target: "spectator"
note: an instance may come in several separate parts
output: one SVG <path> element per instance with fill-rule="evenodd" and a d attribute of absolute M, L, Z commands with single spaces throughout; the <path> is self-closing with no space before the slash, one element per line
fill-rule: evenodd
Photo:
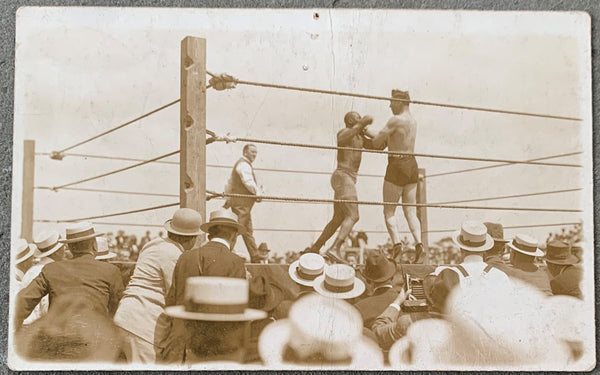
<path fill-rule="evenodd" d="M 29 245 L 25 239 L 18 239 L 13 246 L 15 257 L 14 263 L 15 265 L 15 277 L 18 283 L 19 288 L 25 274 L 33 265 L 33 258 L 36 248 L 33 244 Z"/>
<path fill-rule="evenodd" d="M 539 249 L 537 239 L 523 234 L 517 234 L 513 240 L 507 246 L 511 249 L 510 263 L 501 269 L 510 277 L 518 279 L 532 285 L 547 295 L 552 295 L 552 293 L 547 274 L 534 263 L 536 257 L 544 256 L 544 252 Z"/>
<path fill-rule="evenodd" d="M 130 363 L 154 363 L 160 358 L 167 332 L 170 328 L 170 322 L 166 317 L 162 316 L 165 305 L 166 295 L 172 284 L 173 271 L 180 256 L 195 245 L 197 236 L 202 234 L 200 227 L 202 223 L 202 216 L 195 210 L 188 208 L 181 208 L 174 213 L 172 219 L 168 220 L 164 225 L 168 235 L 167 239 L 158 238 L 146 244 L 135 266 L 133 274 L 115 315 L 115 322 L 121 329 L 125 343 L 124 347 L 126 359 Z"/>
<path fill-rule="evenodd" d="M 554 295 L 568 295 L 576 298 L 583 299 L 583 295 L 579 286 L 583 276 L 583 269 L 578 265 L 579 259 L 571 253 L 571 248 L 567 242 L 555 240 L 547 243 L 547 251 L 545 259 L 550 277 L 550 287 Z"/>
<path fill-rule="evenodd" d="M 238 223 L 236 215 L 229 210 L 220 209 L 210 213 L 210 220 L 199 227 L 208 234 L 209 242 L 200 247 L 195 247 L 191 250 L 183 253 L 179 258 L 173 272 L 173 279 L 166 300 L 166 306 L 181 305 L 185 302 L 184 290 L 187 278 L 197 276 L 214 276 L 240 278 L 245 279 L 246 275 L 244 259 L 231 252 L 236 242 L 238 234 L 245 233 L 245 227 Z M 178 363 L 182 361 L 185 350 L 184 344 L 189 333 L 181 322 L 174 321 L 164 345 L 165 349 L 163 355 L 165 361 Z"/>
<path fill-rule="evenodd" d="M 117 330 L 110 318 L 96 310 L 90 310 L 89 305 L 96 303 L 87 296 L 72 294 L 65 294 L 57 297 L 53 302 L 47 314 L 21 330 L 15 335 L 15 348 L 18 354 L 27 360 L 49 362 L 65 362 L 80 363 L 84 362 L 105 363 L 113 363 L 117 361 L 120 353 L 120 338 Z"/>
<path fill-rule="evenodd" d="M 117 257 L 117 254 L 113 252 L 109 251 L 109 249 L 108 240 L 104 237 L 98 237 L 96 238 L 97 244 L 97 250 L 95 256 L 95 260 L 107 261 L 116 257 Z"/>
<path fill-rule="evenodd" d="M 258 253 L 259 263 L 262 264 L 266 264 L 270 263 L 268 257 L 271 250 L 269 249 L 267 244 L 263 242 L 259 245 L 258 249 Z"/>
<path fill-rule="evenodd" d="M 492 238 L 494 242 L 493 247 L 489 250 L 485 252 L 484 257 L 484 261 L 488 264 L 499 268 L 500 269 L 504 270 L 503 265 L 505 264 L 502 259 L 502 257 L 505 251 L 505 245 L 510 241 L 505 239 L 504 240 L 504 235 L 503 228 L 502 224 L 498 223 L 485 222 L 484 224 L 487 228 L 487 232 Z"/>
<path fill-rule="evenodd" d="M 53 230 L 51 231 L 44 231 L 36 235 L 33 242 L 36 244 L 38 251 L 36 255 L 40 259 L 38 263 L 30 268 L 25 274 L 21 285 L 21 289 L 27 287 L 39 274 L 42 270 L 44 266 L 50 263 L 63 260 L 64 256 L 64 244 L 59 242 L 60 236 L 58 232 Z M 30 324 L 47 313 L 49 304 L 48 296 L 44 296 L 27 319 L 25 319 L 24 324 Z"/>
<path fill-rule="evenodd" d="M 89 304 L 88 308 L 109 316 L 113 316 L 123 292 L 123 283 L 119 269 L 114 265 L 95 260 L 94 256 L 97 247 L 96 238 L 103 233 L 96 233 L 90 222 L 81 222 L 72 224 L 66 228 L 66 239 L 60 241 L 68 244 L 70 250 L 73 255 L 72 259 L 64 261 L 51 263 L 44 266 L 39 275 L 25 288 L 21 290 L 17 296 L 15 312 L 15 328 L 20 328 L 25 318 L 29 315 L 44 296 L 49 294 L 49 304 L 51 309 L 54 300 L 58 297 L 66 295 L 73 296 L 77 295 L 94 302 Z"/>
<path fill-rule="evenodd" d="M 247 339 L 247 322 L 266 318 L 267 314 L 263 311 L 248 308 L 248 281 L 244 279 L 221 277 L 191 277 L 186 280 L 185 295 L 182 305 L 166 307 L 165 311 L 167 315 L 175 319 L 183 321 L 185 328 L 189 333 L 185 347 L 185 362 L 189 364 L 204 362 L 223 362 L 244 363 L 245 349 L 244 345 Z"/>
<path fill-rule="evenodd" d="M 512 283 L 497 283 L 489 279 L 484 279 L 477 283 L 468 283 L 452 292 L 446 302 L 446 320 L 438 319 L 427 319 L 416 322 L 410 326 L 405 336 L 393 345 L 389 352 L 390 364 L 397 369 L 462 370 L 476 367 L 481 369 L 532 370 L 550 370 L 559 371 L 565 369 L 571 355 L 570 351 L 552 324 L 556 320 L 547 314 L 547 297 L 530 286 L 517 280 Z"/>
<path fill-rule="evenodd" d="M 340 264 L 337 264 L 326 267 L 323 274 L 315 279 L 313 285 L 314 290 L 322 296 L 348 300 L 358 297 L 365 291 L 365 285 L 362 280 L 356 277 L 354 269 L 348 265 Z"/>
<path fill-rule="evenodd" d="M 435 276 L 445 269 L 450 269 L 458 273 L 461 285 L 465 282 L 482 278 L 491 279 L 498 283 L 508 283 L 509 279 L 505 273 L 491 265 L 484 263 L 483 259 L 485 252 L 489 250 L 494 246 L 494 242 L 491 236 L 487 233 L 487 229 L 483 223 L 475 221 L 466 221 L 461 225 L 461 229 L 453 233 L 452 238 L 453 242 L 459 247 L 463 258 L 461 263 L 455 266 L 438 266 L 433 273 Z"/>
<path fill-rule="evenodd" d="M 387 350 L 398 340 L 406 335 L 407 331 L 411 325 L 420 320 L 434 318 L 440 318 L 445 306 L 447 298 L 450 293 L 459 283 L 459 279 L 457 273 L 449 269 L 445 269 L 438 275 L 428 275 L 424 281 L 424 291 L 428 306 L 428 310 L 411 312 L 403 310 L 402 304 L 406 300 L 408 293 L 403 290 L 399 293 L 392 303 L 376 318 L 371 328 L 375 335 L 378 343 L 382 349 Z"/>
<path fill-rule="evenodd" d="M 139 249 L 143 249 L 146 243 L 150 242 L 152 239 L 150 235 L 150 231 L 146 231 L 144 236 L 142 237 L 141 238 L 139 244 Z"/>
<path fill-rule="evenodd" d="M 307 253 L 302 255 L 288 267 L 288 272 L 289 276 L 295 283 L 299 285 L 299 292 L 295 300 L 297 300 L 303 296 L 315 293 L 313 287 L 315 280 L 322 275 L 327 266 L 325 260 L 321 255 L 313 253 Z M 280 319 L 287 318 L 291 307 L 294 301 L 288 300 L 284 300 L 276 308 L 273 315 L 276 319 Z"/>
<path fill-rule="evenodd" d="M 259 339 L 259 354 L 268 368 L 296 368 L 301 367 L 327 369 L 343 367 L 350 370 L 366 369 L 373 370 L 382 367 L 383 363 L 382 353 L 374 342 L 362 335 L 362 321 L 359 313 L 347 302 L 337 299 L 326 298 L 312 294 L 299 299 L 291 308 L 288 319 L 279 320 L 265 327 Z"/>
<path fill-rule="evenodd" d="M 362 299 L 353 305 L 360 313 L 365 327 L 370 329 L 374 321 L 398 295 L 398 291 L 393 288 L 392 280 L 396 272 L 396 265 L 393 261 L 389 260 L 379 251 L 372 251 L 367 254 L 365 269 L 362 273 L 369 284 L 372 290 L 371 296 Z"/>

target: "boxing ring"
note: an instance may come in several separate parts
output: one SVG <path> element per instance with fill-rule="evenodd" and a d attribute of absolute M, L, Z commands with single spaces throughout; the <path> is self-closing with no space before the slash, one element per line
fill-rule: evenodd
<path fill-rule="evenodd" d="M 531 191 L 516 194 L 481 197 L 460 197 L 440 202 L 397 203 L 369 200 L 341 200 L 324 197 L 312 197 L 269 195 L 247 195 L 226 193 L 215 187 L 224 185 L 225 181 L 207 182 L 206 169 L 232 169 L 231 165 L 206 163 L 206 149 L 211 146 L 198 141 L 202 139 L 217 141 L 216 130 L 206 123 L 206 95 L 219 95 L 220 91 L 239 89 L 238 86 L 254 86 L 270 90 L 281 90 L 301 92 L 305 95 L 319 95 L 342 96 L 387 102 L 400 101 L 416 105 L 440 107 L 450 110 L 477 111 L 512 116 L 536 117 L 557 121 L 582 122 L 581 118 L 549 114 L 517 111 L 415 100 L 410 100 L 364 94 L 241 80 L 229 74 L 215 74 L 205 69 L 205 44 L 203 39 L 187 37 L 182 42 L 182 97 L 74 144 L 56 151 L 35 153 L 35 158 L 48 157 L 58 162 L 66 158 L 78 159 L 83 163 L 92 163 L 96 160 L 115 160 L 131 163 L 127 166 L 73 181 L 43 181 L 39 184 L 34 184 L 27 192 L 24 186 L 24 212 L 33 211 L 26 206 L 34 204 L 34 190 L 43 190 L 68 193 L 73 191 L 86 192 L 93 194 L 116 194 L 134 197 L 143 196 L 156 198 L 156 205 L 145 206 L 130 210 L 87 214 L 72 218 L 50 217 L 23 219 L 23 233 L 32 233 L 33 223 L 50 223 L 59 224 L 78 221 L 90 221 L 96 225 L 116 226 L 121 227 L 130 226 L 150 228 L 162 228 L 162 223 L 121 221 L 117 222 L 100 220 L 178 206 L 194 208 L 206 217 L 206 201 L 214 199 L 221 200 L 234 197 L 258 199 L 279 204 L 317 204 L 352 203 L 367 206 L 417 206 L 420 217 L 426 216 L 426 209 L 509 211 L 572 213 L 584 212 L 577 208 L 476 205 L 472 203 L 524 197 L 553 195 L 582 191 L 581 186 L 568 189 Z M 140 159 L 101 154 L 101 150 L 89 154 L 72 152 L 76 148 L 112 134 L 143 119 L 178 104 L 180 105 L 181 142 L 180 149 L 148 159 Z M 300 150 L 314 149 L 338 152 L 342 150 L 387 156 L 394 155 L 411 155 L 421 159 L 438 159 L 490 163 L 489 165 L 472 168 L 451 170 L 439 173 L 421 175 L 419 186 L 425 187 L 428 180 L 479 170 L 509 167 L 515 165 L 528 165 L 540 168 L 582 168 L 581 164 L 556 162 L 550 160 L 583 154 L 579 151 L 543 156 L 527 160 L 424 153 L 412 153 L 363 149 L 305 142 L 289 142 L 284 140 L 247 137 L 237 137 L 236 141 Z M 180 195 L 174 194 L 80 186 L 85 183 L 107 179 L 111 176 L 146 165 L 162 165 L 180 168 Z M 291 173 L 305 175 L 329 175 L 333 172 L 309 170 L 255 167 L 255 171 L 263 173 Z M 515 225 L 506 222 L 505 229 L 571 226 L 581 222 L 565 222 L 535 223 L 527 225 Z M 254 228 L 254 232 L 321 232 L 299 226 L 294 228 L 278 228 L 262 227 Z M 421 231 L 425 241 L 428 233 L 452 233 L 457 228 L 428 228 L 426 219 Z M 384 178 L 381 174 L 358 172 L 358 178 Z M 365 233 L 388 233 L 377 229 L 366 228 Z M 181 156 L 179 161 L 164 160 L 177 155 Z M 36 167 L 34 162 L 26 165 L 24 169 Z M 329 186 L 324 186 L 324 190 L 330 191 Z"/>

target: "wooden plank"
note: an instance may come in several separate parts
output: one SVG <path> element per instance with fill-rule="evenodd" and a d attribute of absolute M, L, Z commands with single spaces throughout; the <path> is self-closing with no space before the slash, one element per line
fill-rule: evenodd
<path fill-rule="evenodd" d="M 181 44 L 180 129 L 180 207 L 196 209 L 206 220 L 206 187 L 205 183 L 206 167 L 206 39 L 188 36 L 182 40 Z"/>
<path fill-rule="evenodd" d="M 29 242 L 33 242 L 33 223 L 34 201 L 34 184 L 35 162 L 35 140 L 24 140 L 23 174 L 21 216 L 21 232 L 20 237 L 25 239 Z"/>

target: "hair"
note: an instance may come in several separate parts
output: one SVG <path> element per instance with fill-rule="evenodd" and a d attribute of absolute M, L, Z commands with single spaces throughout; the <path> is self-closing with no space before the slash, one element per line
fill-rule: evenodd
<path fill-rule="evenodd" d="M 166 232 L 169 239 L 173 240 L 173 241 L 181 244 L 184 243 L 191 241 L 195 241 L 195 240 L 197 236 L 193 236 L 181 235 L 170 232 Z"/>
<path fill-rule="evenodd" d="M 255 147 L 256 149 L 256 145 L 251 143 L 248 143 L 244 145 L 243 149 L 243 153 L 246 153 L 247 151 L 250 147 Z"/>
<path fill-rule="evenodd" d="M 244 347 L 245 322 L 215 322 L 203 321 L 185 320 L 185 325 L 188 332 L 192 333 L 189 344 L 190 349 L 197 357 L 209 357 L 218 355 L 231 354 Z"/>
<path fill-rule="evenodd" d="M 223 225 L 215 225 L 210 227 L 208 231 L 208 239 L 210 240 L 214 238 L 221 238 L 229 241 L 236 237 L 238 232 L 235 228 L 229 226 Z"/>
<path fill-rule="evenodd" d="M 484 257 L 486 252 L 472 251 L 466 250 L 462 248 L 459 250 L 461 251 L 461 255 L 463 259 L 467 256 L 470 255 L 476 255 Z"/>
<path fill-rule="evenodd" d="M 74 255 L 80 253 L 84 253 L 93 251 L 93 247 L 96 242 L 95 238 L 85 240 L 71 243 L 68 244 L 69 251 Z"/>

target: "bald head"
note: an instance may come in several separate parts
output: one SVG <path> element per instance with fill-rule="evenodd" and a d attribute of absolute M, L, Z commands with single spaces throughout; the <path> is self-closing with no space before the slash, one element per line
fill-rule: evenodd
<path fill-rule="evenodd" d="M 349 112 L 345 115 L 344 120 L 345 123 L 347 128 L 353 127 L 361 118 L 360 114 L 356 112 L 352 111 L 350 112 Z"/>

